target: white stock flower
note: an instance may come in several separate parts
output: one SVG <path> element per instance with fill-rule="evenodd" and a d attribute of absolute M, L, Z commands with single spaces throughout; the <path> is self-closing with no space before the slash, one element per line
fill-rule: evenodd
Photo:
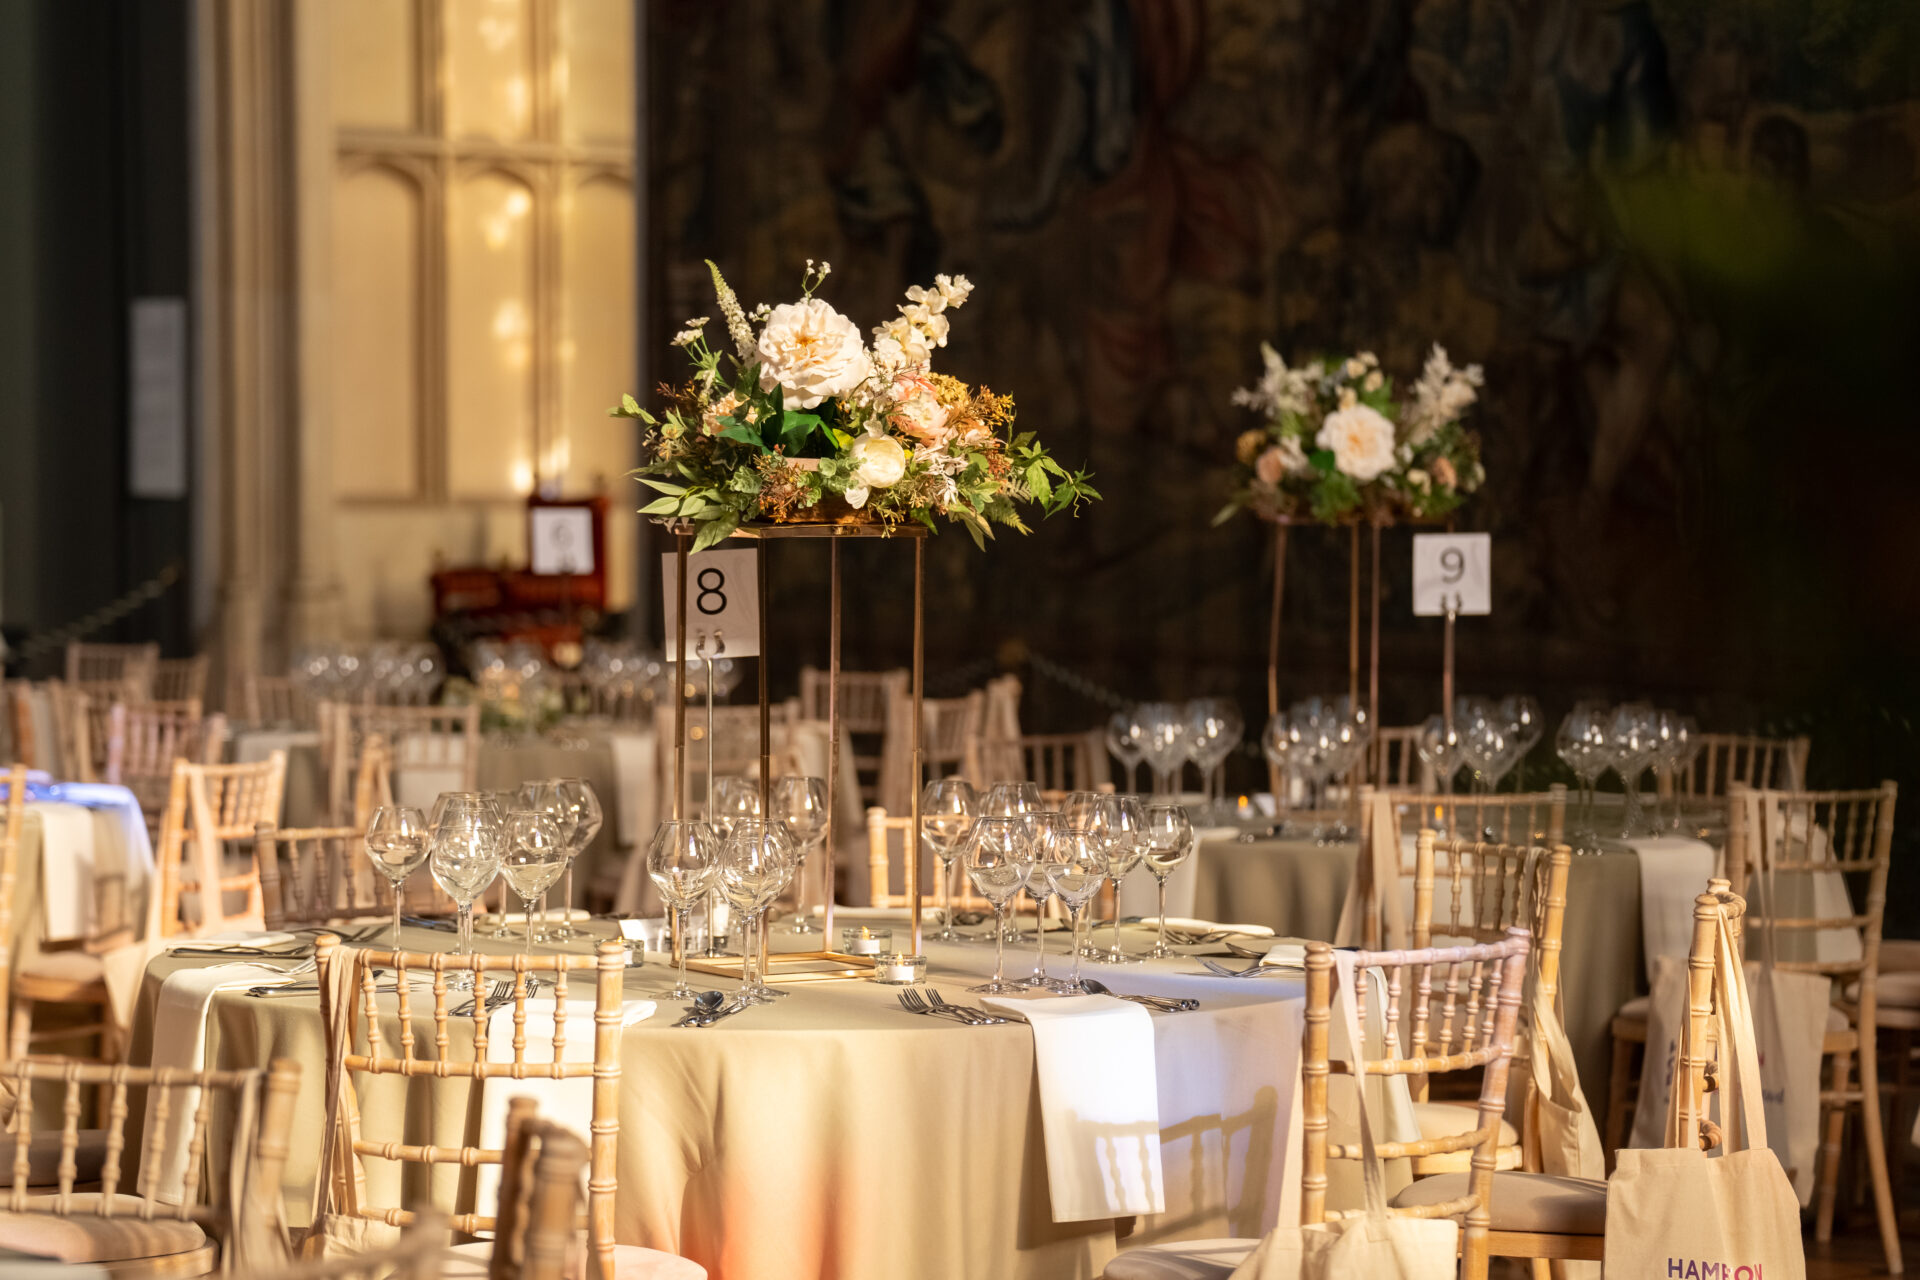
<path fill-rule="evenodd" d="M 1376 410 L 1364 405 L 1356 405 L 1329 413 L 1315 439 L 1318 446 L 1333 451 L 1337 469 L 1360 483 L 1371 481 L 1394 466 L 1394 425 Z"/>
<path fill-rule="evenodd" d="M 1409 441 L 1417 445 L 1425 442 L 1439 428 L 1460 418 L 1478 400 L 1478 388 L 1484 384 L 1483 369 L 1477 364 L 1459 370 L 1452 365 L 1444 349 L 1436 342 L 1431 350 L 1404 414 Z"/>
<path fill-rule="evenodd" d="M 1271 418 L 1277 418 L 1284 412 L 1305 413 L 1312 403 L 1312 392 L 1310 386 L 1311 366 L 1306 370 L 1289 370 L 1283 357 L 1269 344 L 1262 342 L 1261 347 L 1264 369 L 1261 378 L 1253 387 L 1239 389 L 1232 393 L 1232 403 L 1253 409 Z"/>
<path fill-rule="evenodd" d="M 873 365 L 857 327 L 823 300 L 813 298 L 773 307 L 756 347 L 762 363 L 760 380 L 763 391 L 781 386 L 787 408 L 813 409 L 829 398 L 849 393 L 869 377 Z"/>
<path fill-rule="evenodd" d="M 897 483 L 904 477 L 907 460 L 905 451 L 898 441 L 884 435 L 868 433 L 855 440 L 848 453 L 855 463 L 854 478 L 857 486 L 863 488 L 887 488 Z"/>

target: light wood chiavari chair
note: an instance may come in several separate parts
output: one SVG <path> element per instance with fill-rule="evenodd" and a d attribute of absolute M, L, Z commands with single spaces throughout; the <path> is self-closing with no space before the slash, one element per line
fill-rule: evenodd
<path fill-rule="evenodd" d="M 265 821 L 256 826 L 255 859 L 260 875 L 265 926 L 270 929 L 388 916 L 392 909 L 391 883 L 375 870 L 366 852 L 361 828 L 344 827 L 328 828 L 280 829 Z"/>
<path fill-rule="evenodd" d="M 594 956 L 560 954 L 457 957 L 443 953 L 387 952 L 344 947 L 334 935 L 322 934 L 316 950 L 323 1015 L 329 1038 L 329 1056 L 343 1065 L 339 1115 L 329 1156 L 329 1182 L 336 1211 L 350 1218 L 402 1226 L 414 1217 L 407 1208 L 371 1204 L 363 1162 L 370 1159 L 424 1166 L 502 1164 L 505 1150 L 469 1145 L 446 1147 L 380 1140 L 366 1135 L 351 1078 L 389 1075 L 426 1078 L 432 1089 L 484 1087 L 486 1081 L 592 1079 L 587 1218 L 589 1253 L 603 1276 L 616 1275 L 614 1229 L 624 948 L 617 940 L 601 944 Z M 569 1057 L 568 1036 L 581 1017 L 568 1011 L 569 980 L 592 974 L 592 1057 Z M 455 1014 L 465 994 L 448 988 L 447 975 L 470 972 L 477 992 L 484 996 L 494 974 L 512 983 L 510 1000 L 494 1010 L 478 999 L 467 1013 Z M 512 1060 L 492 1061 L 488 1047 L 492 1021 L 500 1014 L 512 1021 Z M 470 1234 L 499 1229 L 497 1214 L 455 1213 L 449 1219 L 454 1230 Z M 377 996 L 391 982 L 395 1007 L 383 1014 Z M 549 1025 L 529 1027 L 529 1010 L 544 1007 Z M 430 991 L 414 990 L 411 975 L 431 974 Z M 417 1024 L 423 1017 L 432 1027 L 425 1036 Z M 529 985 L 537 977 L 544 988 L 536 995 Z M 376 983 L 375 968 L 389 972 Z"/>
<path fill-rule="evenodd" d="M 930 779 L 959 774 L 978 788 L 986 783 L 972 766 L 978 762 L 974 750 L 985 724 L 985 695 L 977 690 L 954 699 L 925 699 L 922 704 L 920 777 L 914 778 L 911 757 L 911 698 L 896 698 L 890 707 L 880 786 L 881 806 L 896 814 L 909 811 L 913 794 Z"/>
<path fill-rule="evenodd" d="M 969 768 L 972 773 L 989 781 L 1016 780 L 1036 782 L 1044 792 L 1066 793 L 1077 790 L 1092 791 L 1111 784 L 1102 731 L 1091 730 L 1079 733 L 1023 736 L 1007 740 L 982 739 L 978 747 L 978 760 Z"/>
<path fill-rule="evenodd" d="M 352 787 L 361 766 L 359 758 L 370 734 L 385 738 L 393 770 L 402 773 L 412 768 L 459 771 L 459 785 L 446 790 L 477 791 L 480 742 L 480 707 L 476 704 L 445 707 L 332 702 L 320 704 L 319 713 L 322 752 L 328 783 L 329 810 L 335 822 L 344 823 L 354 817 Z"/>
<path fill-rule="evenodd" d="M 1544 792 L 1482 795 L 1451 795 L 1436 793 L 1393 794 L 1392 800 L 1402 837 L 1436 825 L 1440 839 L 1554 846 L 1564 840 L 1567 792 L 1563 785 L 1556 784 Z"/>
<path fill-rule="evenodd" d="M 42 1060 L 14 1061 L 5 1068 L 24 1098 L 35 1083 L 62 1086 L 62 1124 L 52 1186 L 34 1180 L 32 1106 L 16 1107 L 10 1125 L 14 1155 L 6 1207 L 11 1218 L 0 1227 L 0 1245 L 52 1255 L 69 1264 L 92 1263 L 118 1276 L 193 1276 L 213 1273 L 219 1255 L 270 1271 L 288 1261 L 277 1209 L 301 1067 L 294 1061 L 278 1058 L 266 1069 L 192 1071 Z M 233 1153 L 232 1173 L 219 1185 L 202 1185 L 215 1097 L 230 1095 L 229 1114 L 255 1119 L 251 1145 Z M 103 1088 L 108 1093 L 107 1122 L 97 1161 L 83 1153 L 79 1120 L 85 1091 Z M 179 1151 L 167 1141 L 169 1110 L 193 1104 L 193 1114 L 178 1140 L 186 1143 L 185 1171 L 177 1199 L 162 1186 L 161 1170 Z M 129 1092 L 143 1093 L 145 1124 L 139 1134 L 129 1134 Z"/>
<path fill-rule="evenodd" d="M 1736 785 L 1752 788 L 1780 787 L 1790 789 L 1804 787 L 1811 740 L 1806 735 L 1776 739 L 1758 735 L 1701 733 L 1701 748 L 1692 765 L 1674 780 L 1682 796 L 1724 798 Z"/>
<path fill-rule="evenodd" d="M 1435 780 L 1431 770 L 1419 757 L 1418 748 L 1422 727 L 1417 725 L 1408 727 L 1383 727 L 1376 733 L 1373 749 L 1376 753 L 1376 787 L 1394 791 L 1430 792 L 1434 790 Z"/>
<path fill-rule="evenodd" d="M 185 931 L 200 935 L 264 921 L 260 871 L 251 846 L 261 823 L 278 823 L 286 768 L 285 752 L 274 750 L 266 761 L 251 764 L 197 765 L 184 760 L 175 761 L 157 853 L 158 883 L 153 912 L 159 937 L 170 937 Z M 191 893 L 196 909 L 187 913 L 183 900 Z M 236 893 L 242 899 L 238 910 L 228 907 Z"/>
<path fill-rule="evenodd" d="M 880 800 L 880 776 L 886 751 L 890 709 L 895 701 L 909 696 L 909 673 L 903 669 L 878 672 L 840 672 L 838 713 L 841 727 L 851 743 L 853 764 L 858 778 L 860 800 L 864 806 Z M 825 723 L 830 720 L 828 672 L 804 665 L 800 674 L 799 715 Z"/>
<path fill-rule="evenodd" d="M 1522 1247 L 1502 1224 L 1503 1202 L 1524 1199 L 1526 1173 L 1496 1172 L 1500 1127 L 1529 950 L 1526 930 L 1515 927 L 1501 941 L 1454 948 L 1357 952 L 1353 956 L 1353 987 L 1340 989 L 1331 944 L 1310 941 L 1306 955 L 1306 1007 L 1301 1065 L 1303 1124 L 1301 1222 L 1308 1225 L 1361 1217 L 1365 1210 L 1328 1210 L 1328 1161 L 1363 1159 L 1360 1142 L 1330 1142 L 1330 1075 L 1352 1079 L 1354 1100 L 1363 1099 L 1365 1078 L 1481 1071 L 1475 1125 L 1460 1133 L 1406 1142 L 1374 1141 L 1374 1151 L 1382 1161 L 1470 1152 L 1470 1171 L 1419 1179 L 1390 1201 L 1393 1211 L 1411 1217 L 1460 1219 L 1461 1280 L 1486 1280 L 1492 1256 Z M 1104 1280 L 1224 1280 L 1259 1242 L 1204 1241 L 1204 1253 L 1177 1242 L 1124 1252 L 1106 1267 Z M 1371 967 L 1385 970 L 1384 1058 L 1331 1059 L 1331 1032 L 1335 996 L 1354 1003 L 1360 1025 L 1366 1025 Z M 1603 1235 L 1594 1234 L 1589 1252 L 1554 1256 L 1598 1257 Z M 1595 1233 L 1604 1231 L 1604 1183 L 1594 1183 L 1601 1201 Z"/>
<path fill-rule="evenodd" d="M 228 732 L 224 715 L 203 716 L 197 698 L 180 702 L 114 703 L 107 711 L 105 748 L 101 775 L 103 781 L 129 787 L 139 802 L 153 838 L 157 840 L 176 760 L 215 766 L 223 760 Z"/>
<path fill-rule="evenodd" d="M 0 825 L 0 1025 L 11 1025 L 7 1020 L 13 966 L 12 943 L 15 933 L 13 926 L 13 899 L 17 876 L 19 849 L 24 823 L 28 771 L 24 764 L 15 762 L 7 772 L 7 791 L 4 820 Z"/>
<path fill-rule="evenodd" d="M 65 647 L 65 679 L 70 684 L 85 685 L 91 682 L 106 682 L 127 687 L 133 700 L 152 698 L 154 678 L 159 661 L 159 646 L 155 644 L 100 644 L 72 642 Z"/>
<path fill-rule="evenodd" d="M 317 717 L 314 705 L 299 685 L 290 677 L 270 677 L 250 675 L 245 678 L 243 692 L 245 713 L 248 725 L 258 728 L 310 729 L 317 727 Z"/>
<path fill-rule="evenodd" d="M 158 701 L 199 701 L 204 700 L 209 666 L 209 657 L 203 654 L 181 659 L 160 659 L 156 664 L 152 687 L 152 697 Z"/>

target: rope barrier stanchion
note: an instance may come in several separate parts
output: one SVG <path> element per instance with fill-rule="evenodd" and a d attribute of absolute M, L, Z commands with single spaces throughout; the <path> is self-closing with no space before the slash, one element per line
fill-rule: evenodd
<path fill-rule="evenodd" d="M 58 650 L 109 625 L 163 594 L 178 581 L 181 575 L 181 563 L 176 561 L 169 564 L 153 577 L 106 605 L 63 627 L 31 637 L 20 646 L 12 659 L 22 662 L 29 662 L 43 654 Z"/>

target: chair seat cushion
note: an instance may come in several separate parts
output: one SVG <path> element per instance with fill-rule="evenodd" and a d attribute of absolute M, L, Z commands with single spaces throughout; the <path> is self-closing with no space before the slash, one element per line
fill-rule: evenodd
<path fill-rule="evenodd" d="M 1616 1018 L 1646 1022 L 1650 1005 L 1650 996 L 1640 995 L 1624 1003 L 1617 1012 Z M 1845 1012 L 1837 1007 L 1829 1007 L 1825 1029 L 1828 1033 L 1848 1030 L 1851 1024 Z M 1886 979 L 1883 974 L 1880 989 L 1884 991 Z"/>
<path fill-rule="evenodd" d="M 1920 972 L 1912 971 L 1883 972 L 1878 973 L 1875 989 L 1877 1003 L 1882 1007 L 1920 1008 Z M 1858 1000 L 1859 983 L 1848 985 L 1846 994 L 1848 1001 Z"/>
<path fill-rule="evenodd" d="M 74 1195 L 72 1215 L 64 1217 L 53 1216 L 52 1207 L 57 1197 L 48 1195 L 28 1197 L 29 1212 L 0 1211 L 0 1248 L 53 1257 L 67 1263 L 92 1262 L 107 1263 L 192 1253 L 208 1244 L 203 1228 L 193 1222 L 156 1219 L 142 1221 L 138 1216 L 143 1200 L 130 1194 L 115 1196 L 115 1217 L 97 1217 L 101 1197 L 97 1192 Z"/>
<path fill-rule="evenodd" d="M 615 1275 L 604 1280 L 706 1280 L 706 1269 L 690 1260 L 665 1252 L 632 1245 L 615 1245 Z M 493 1249 L 493 1241 L 481 1241 L 451 1247 L 446 1254 L 446 1264 L 439 1273 L 443 1280 L 483 1280 L 487 1276 Z M 568 1277 L 585 1277 L 587 1270 L 582 1240 L 569 1259 Z"/>
<path fill-rule="evenodd" d="M 59 950 L 41 952 L 17 968 L 16 973 L 23 978 L 41 978 L 65 982 L 84 983 L 102 980 L 104 971 L 100 957 L 82 950 Z"/>
<path fill-rule="evenodd" d="M 1895 972 L 1920 972 L 1920 940 L 1908 939 L 1883 939 L 1880 947 L 1878 969 L 1883 981 L 1887 974 Z"/>
<path fill-rule="evenodd" d="M 1428 1101 L 1414 1103 L 1414 1111 L 1422 1139 L 1449 1137 L 1468 1132 L 1479 1124 L 1478 1105 Z M 1416 1177 L 1470 1170 L 1474 1150 L 1468 1149 L 1417 1157 L 1413 1161 L 1412 1171 Z M 1517 1169 L 1520 1165 L 1519 1137 L 1513 1125 L 1502 1118 L 1500 1125 L 1500 1142 L 1496 1163 L 1498 1169 Z"/>
<path fill-rule="evenodd" d="M 1496 1172 L 1493 1176 L 1490 1211 L 1492 1230 L 1581 1235 L 1604 1235 L 1606 1214 L 1606 1183 L 1602 1181 L 1526 1172 Z M 1461 1199 L 1469 1193 L 1469 1174 L 1451 1173 L 1416 1180 L 1391 1200 L 1394 1207 L 1412 1207 Z"/>
<path fill-rule="evenodd" d="M 58 1131 L 35 1132 L 30 1138 L 28 1152 L 29 1164 L 28 1187 L 33 1188 L 55 1188 L 58 1184 L 62 1137 Z M 107 1130 L 77 1130 L 75 1154 L 75 1184 L 98 1184 L 103 1166 L 107 1141 Z M 14 1135 L 0 1136 L 0 1182 L 11 1184 L 17 1141 Z M 123 1155 L 123 1177 L 127 1162 Z"/>
<path fill-rule="evenodd" d="M 1225 1280 L 1260 1245 L 1257 1239 L 1214 1239 L 1208 1240 L 1171 1242 L 1126 1249 L 1109 1262 L 1104 1270 L 1102 1280 Z"/>

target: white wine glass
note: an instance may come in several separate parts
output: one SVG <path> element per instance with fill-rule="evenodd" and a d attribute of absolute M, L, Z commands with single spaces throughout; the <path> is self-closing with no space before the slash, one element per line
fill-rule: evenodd
<path fill-rule="evenodd" d="M 971 940 L 954 928 L 952 893 L 952 863 L 966 841 L 978 812 L 978 797 L 972 786 L 962 777 L 945 777 L 928 782 L 922 792 L 920 806 L 921 839 L 936 859 L 940 868 L 939 900 L 942 914 L 942 927 L 928 940 L 950 942 Z"/>
<path fill-rule="evenodd" d="M 515 809 L 507 815 L 504 826 L 505 846 L 500 865 L 501 877 L 521 901 L 526 914 L 523 952 L 530 953 L 533 945 L 534 915 L 537 903 L 571 863 L 568 847 L 553 820 L 546 814 L 531 809 Z"/>
<path fill-rule="evenodd" d="M 562 835 L 567 854 L 561 894 L 562 920 L 550 936 L 556 940 L 570 939 L 580 934 L 572 926 L 573 886 L 574 864 L 597 835 L 604 823 L 604 812 L 596 791 L 590 782 L 581 778 L 556 779 L 552 786 L 567 820 Z"/>
<path fill-rule="evenodd" d="M 1011 994 L 1026 990 L 1021 984 L 1004 980 L 1005 923 L 1009 905 L 1025 885 L 1033 863 L 1031 827 L 1023 817 L 993 816 L 977 820 L 964 852 L 964 867 L 977 892 L 993 906 L 995 913 L 995 969 L 992 981 L 969 988 L 972 992 L 988 994 Z"/>
<path fill-rule="evenodd" d="M 1080 926 L 1087 904 L 1098 891 L 1107 874 L 1105 857 L 1088 830 L 1066 827 L 1055 835 L 1056 846 L 1048 852 L 1045 868 L 1051 884 L 1067 910 L 1073 937 L 1071 970 L 1068 978 L 1062 985 L 1071 993 L 1081 992 L 1080 962 L 1082 953 Z"/>
<path fill-rule="evenodd" d="M 1096 846 L 1106 858 L 1108 877 L 1113 887 L 1114 907 L 1112 945 L 1099 959 L 1112 964 L 1141 963 L 1143 958 L 1126 953 L 1120 946 L 1120 889 L 1125 876 L 1138 866 L 1145 852 L 1144 834 L 1145 812 L 1139 796 L 1108 795 L 1101 798 L 1089 829 Z"/>
<path fill-rule="evenodd" d="M 490 810 L 484 814 L 475 813 L 446 819 L 433 833 L 428 865 L 436 882 L 454 901 L 458 910 L 458 936 L 454 955 L 463 957 L 473 955 L 473 903 L 496 878 L 502 857 L 500 823 Z M 453 989 L 466 990 L 474 988 L 473 976 L 470 970 L 450 974 L 449 984 Z"/>
<path fill-rule="evenodd" d="M 761 945 L 760 919 L 787 885 L 794 867 L 793 845 L 783 828 L 776 823 L 757 818 L 735 821 L 720 854 L 720 889 L 731 907 L 742 916 L 744 928 L 741 999 L 748 1004 L 771 1003 L 779 993 L 765 985 L 765 958 Z"/>
<path fill-rule="evenodd" d="M 810 922 L 806 900 L 806 867 L 809 853 L 823 839 L 828 823 L 828 796 L 825 780 L 816 777 L 786 776 L 775 780 L 772 796 L 772 816 L 785 830 L 794 847 L 795 856 L 794 887 L 794 917 L 787 931 L 794 934 L 814 934 L 820 931 Z"/>
<path fill-rule="evenodd" d="M 691 999 L 695 994 L 687 982 L 687 958 L 690 947 L 689 929 L 693 907 L 701 903 L 718 877 L 718 842 L 709 823 L 671 820 L 659 823 L 651 839 L 646 856 L 646 868 L 668 909 L 674 912 L 681 945 L 677 950 L 677 981 L 667 998 L 676 1000 Z"/>
<path fill-rule="evenodd" d="M 1053 850 L 1059 846 L 1060 838 L 1072 828 L 1065 816 L 1058 812 L 1043 812 L 1031 816 L 1033 861 L 1027 876 L 1026 890 L 1036 909 L 1036 957 L 1033 972 L 1022 982 L 1026 987 L 1069 993 L 1065 983 L 1050 976 L 1046 969 L 1046 936 L 1045 905 L 1053 895 L 1052 884 L 1046 873 L 1046 864 Z"/>
<path fill-rule="evenodd" d="M 1188 811 L 1181 805 L 1158 804 L 1146 806 L 1144 832 L 1145 850 L 1144 861 L 1157 882 L 1158 910 L 1158 938 L 1155 946 L 1146 953 L 1148 958 L 1170 958 L 1177 954 L 1168 946 L 1166 938 L 1167 904 L 1167 882 L 1172 872 L 1190 856 L 1195 838 Z"/>
<path fill-rule="evenodd" d="M 427 821 L 416 807 L 385 804 L 377 808 L 370 817 L 364 840 L 370 860 L 391 884 L 393 893 L 393 950 L 399 950 L 404 897 L 404 883 L 427 859 L 429 851 Z"/>

